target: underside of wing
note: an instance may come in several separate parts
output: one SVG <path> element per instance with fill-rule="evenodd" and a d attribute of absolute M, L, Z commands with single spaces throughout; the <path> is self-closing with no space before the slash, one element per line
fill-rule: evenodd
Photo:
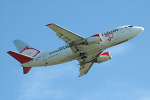
<path fill-rule="evenodd" d="M 57 25 L 53 23 L 51 24 L 45 25 L 47 26 L 53 30 L 53 31 L 57 33 L 56 35 L 65 42 L 65 43 L 71 45 L 69 46 L 74 45 L 84 40 L 85 38 L 82 37 L 66 29 L 62 28 L 62 27 Z"/>
<path fill-rule="evenodd" d="M 103 52 L 101 51 L 98 53 L 94 53 L 91 55 L 86 54 L 82 56 L 78 59 L 77 59 L 80 65 L 80 70 L 79 68 L 80 73 L 79 77 L 84 75 L 88 73 L 88 72 L 92 66 L 95 61 L 96 63 L 96 59 L 98 56 L 99 55 Z"/>
<path fill-rule="evenodd" d="M 87 74 L 87 73 L 90 69 L 92 66 L 94 62 L 92 61 L 93 62 L 86 63 L 80 66 L 80 70 L 79 68 L 80 73 L 79 77 L 84 75 Z"/>

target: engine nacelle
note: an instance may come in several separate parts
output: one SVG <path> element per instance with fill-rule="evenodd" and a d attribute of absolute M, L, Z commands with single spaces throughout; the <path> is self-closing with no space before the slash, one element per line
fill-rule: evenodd
<path fill-rule="evenodd" d="M 100 54 L 97 58 L 97 62 L 100 63 L 110 60 L 112 58 L 109 52 L 107 52 Z"/>
<path fill-rule="evenodd" d="M 87 38 L 80 43 L 78 44 L 88 45 L 93 44 L 97 44 L 103 41 L 102 40 L 102 39 L 100 34 L 95 34 L 97 35 L 94 35 L 90 37 Z"/>

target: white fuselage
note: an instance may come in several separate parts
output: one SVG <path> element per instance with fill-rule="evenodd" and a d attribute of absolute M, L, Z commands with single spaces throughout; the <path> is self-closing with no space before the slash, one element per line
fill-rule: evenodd
<path fill-rule="evenodd" d="M 118 27 L 107 31 L 105 32 L 99 33 L 101 36 L 102 40 L 103 41 L 97 44 L 84 45 L 84 48 L 83 50 L 87 57 L 94 54 L 97 54 L 108 48 L 118 44 L 122 43 L 131 39 L 135 37 L 141 33 L 144 29 L 142 27 L 130 26 L 121 26 L 123 27 Z M 70 47 L 66 45 L 67 46 L 60 47 L 56 49 L 52 50 L 40 51 L 40 53 L 36 56 L 33 59 L 33 60 L 23 64 L 24 67 L 28 67 L 45 66 L 54 65 L 71 61 L 80 58 L 80 52 L 73 53 Z M 81 45 L 81 49 L 82 49 L 83 45 Z M 79 47 L 80 49 L 80 46 L 78 46 Z"/>

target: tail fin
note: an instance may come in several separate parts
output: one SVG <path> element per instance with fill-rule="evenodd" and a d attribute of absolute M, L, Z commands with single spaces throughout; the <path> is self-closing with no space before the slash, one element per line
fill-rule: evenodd
<path fill-rule="evenodd" d="M 6 52 L 9 54 L 22 64 L 29 61 L 33 59 L 33 57 L 34 57 L 41 52 L 39 51 L 41 50 L 38 50 L 29 45 L 22 41 L 18 39 L 16 40 L 13 41 L 13 42 L 16 47 L 20 53 L 18 53 L 11 51 Z M 32 67 L 23 67 L 23 70 L 24 74 L 28 73 Z"/>
<path fill-rule="evenodd" d="M 33 47 L 18 39 L 16 40 L 13 41 L 13 42 L 19 52 L 22 52 L 20 51 L 24 50 L 25 47 L 32 48 L 33 48 Z"/>
<path fill-rule="evenodd" d="M 22 41 L 17 39 L 18 40 L 13 41 L 13 42 L 20 53 L 31 57 L 35 57 L 39 52 L 40 54 L 40 50 L 38 50 L 29 45 Z"/>

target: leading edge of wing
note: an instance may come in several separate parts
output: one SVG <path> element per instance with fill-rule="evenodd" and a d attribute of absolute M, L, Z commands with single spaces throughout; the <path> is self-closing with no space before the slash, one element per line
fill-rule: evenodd
<path fill-rule="evenodd" d="M 45 25 L 47 26 L 53 30 L 53 31 L 57 33 L 56 35 L 65 42 L 67 43 L 65 44 L 73 45 L 78 43 L 79 42 L 83 41 L 85 38 L 68 30 L 56 24 L 52 23 L 50 24 Z"/>
<path fill-rule="evenodd" d="M 66 30 L 67 31 L 76 35 L 84 39 L 85 38 L 75 33 L 64 28 L 54 23 L 50 23 L 52 24 L 48 24 L 44 26 L 55 25 Z"/>

